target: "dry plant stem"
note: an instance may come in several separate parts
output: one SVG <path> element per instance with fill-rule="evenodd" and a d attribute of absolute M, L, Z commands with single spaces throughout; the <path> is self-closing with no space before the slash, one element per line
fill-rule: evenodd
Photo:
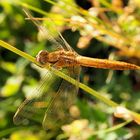
<path fill-rule="evenodd" d="M 91 23 L 93 27 L 107 35 L 111 35 L 110 36 L 115 38 L 119 40 L 123 40 L 122 41 L 129 44 L 128 39 L 127 39 L 119 34 L 115 33 L 116 32 L 111 31 L 112 28 L 109 29 L 111 30 L 107 29 L 104 27 L 97 24 Z"/>
<path fill-rule="evenodd" d="M 93 24 L 92 22 L 93 27 L 100 31 L 105 33 L 109 35 L 114 37 L 115 38 L 123 40 L 124 42 L 128 42 L 128 40 L 114 32 L 109 31 L 102 27 L 96 24 Z M 56 19 L 55 20 L 59 21 L 60 20 L 60 21 L 63 20 L 67 22 L 73 22 L 78 25 L 82 26 L 86 26 L 84 25 L 89 23 L 85 22 L 85 23 L 78 21 L 72 21 L 72 20 L 67 18 L 63 19 L 59 19 L 60 18 Z M 44 18 L 32 18 L 35 20 L 46 20 L 50 19 L 46 17 Z M 25 19 L 29 20 L 31 19 L 27 18 Z M 121 49 L 124 47 L 121 48 L 120 46 L 119 49 Z M 124 49 L 129 49 L 127 47 Z"/>
<path fill-rule="evenodd" d="M 113 32 L 109 31 L 102 27 L 96 24 L 92 23 L 93 27 L 99 30 L 99 31 L 103 31 L 103 32 L 115 37 L 119 39 L 121 39 L 125 42 L 128 42 L 128 40 L 121 36 Z M 42 14 L 46 16 L 50 16 L 49 15 L 46 11 L 45 13 L 44 11 L 32 6 L 22 2 L 19 2 L 17 3 L 24 7 L 28 8 L 32 10 Z M 83 10 L 84 12 L 82 13 L 88 15 L 87 11 Z M 54 2 L 52 1 L 48 1 L 51 2 L 52 2 L 51 4 L 56 4 L 58 3 L 53 3 Z M 49 0 L 45 0 L 47 1 Z M 81 14 L 81 11 L 80 12 Z"/>
<path fill-rule="evenodd" d="M 116 44 L 116 43 L 106 39 L 107 38 L 105 38 L 101 36 L 96 36 L 96 39 L 102 42 L 104 42 L 111 45 L 116 48 L 123 52 L 125 52 L 125 53 L 129 51 L 128 47 L 120 45 L 121 44 Z"/>
<path fill-rule="evenodd" d="M 140 58 L 140 54 L 139 51 L 133 53 L 131 50 L 132 49 L 130 49 L 126 46 L 122 46 L 122 45 L 118 43 L 117 45 L 116 42 L 114 42 L 110 41 L 105 38 L 101 36 L 96 36 L 95 38 L 100 41 L 103 42 L 104 42 L 111 45 L 116 48 L 120 50 L 118 51 L 120 51 L 122 56 L 133 57 L 135 57 Z"/>
<path fill-rule="evenodd" d="M 117 44 L 109 41 L 104 38 L 105 37 L 100 36 L 96 36 L 95 38 L 106 43 L 111 45 L 115 47 L 116 48 L 117 48 L 123 52 L 127 53 L 125 54 L 129 53 L 129 51 L 128 47 L 120 45 L 119 43 Z M 113 37 L 118 39 L 119 41 L 119 39 L 124 41 L 125 43 L 126 41 L 127 40 L 123 37 L 115 33 L 109 31 L 105 29 L 101 28 L 102 27 L 96 24 L 94 24 L 93 27 L 100 31 L 105 33 Z M 84 23 L 77 21 L 73 21 L 70 19 L 66 18 L 62 19 L 58 18 L 55 18 L 55 21 L 62 21 L 62 20 L 66 22 L 70 22 L 77 25 L 81 26 L 85 26 L 85 24 L 88 24 L 86 22 Z M 43 18 L 31 18 L 34 20 L 47 20 L 50 18 L 45 17 Z M 26 20 L 31 20 L 28 18 L 26 18 Z"/>
<path fill-rule="evenodd" d="M 109 30 L 105 28 L 93 23 L 91 23 L 93 27 L 102 32 L 106 34 L 111 36 L 112 37 L 116 38 L 117 40 L 121 40 L 126 43 L 126 44 L 131 45 L 130 43 L 131 41 L 128 42 L 128 39 L 125 38 L 119 34 L 116 33 L 112 31 L 107 31 Z M 140 54 L 138 53 L 136 54 L 135 52 L 135 54 L 130 51 L 128 47 L 124 46 L 123 46 L 120 44 L 114 44 L 102 38 L 97 36 L 96 38 L 99 40 L 103 40 L 102 41 L 112 45 L 117 48 L 121 50 L 123 53 L 124 51 L 124 55 L 132 57 L 134 56 L 135 57 L 140 58 Z M 26 3 L 21 2 L 17 1 L 18 4 L 22 6 L 37 12 L 41 14 L 50 17 L 48 16 L 51 15 L 46 12 L 30 5 L 29 5 Z M 81 14 L 89 16 L 89 13 L 87 11 L 83 10 L 81 10 L 80 13 L 83 13 Z M 78 22 L 77 24 L 81 26 L 85 26 L 83 25 L 88 24 L 87 22 L 83 23 L 81 23 L 77 21 Z M 45 0 L 51 3 L 52 4 L 57 4 L 55 3 L 54 2 L 50 0 Z M 70 22 L 71 20 L 69 19 L 65 19 L 67 20 L 63 19 L 66 21 Z M 111 6 L 113 8 L 110 4 L 109 8 Z M 36 20 L 40 20 L 42 19 L 38 19 Z"/>

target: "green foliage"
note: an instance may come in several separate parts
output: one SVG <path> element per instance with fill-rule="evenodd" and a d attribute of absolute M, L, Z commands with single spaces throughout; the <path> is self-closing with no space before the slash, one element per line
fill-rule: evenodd
<path fill-rule="evenodd" d="M 111 43 L 107 46 L 107 38 L 109 38 L 112 43 L 115 37 L 110 35 L 109 31 L 114 31 L 105 21 L 95 17 L 93 18 L 86 10 L 81 12 L 73 0 L 64 0 L 56 2 L 50 0 L 40 1 L 26 0 L 18 1 L 4 1 L 0 3 L 0 39 L 9 43 L 21 50 L 26 52 L 34 57 L 40 50 L 46 49 L 48 46 L 48 42 L 44 41 L 37 41 L 38 36 L 37 31 L 34 25 L 25 19 L 25 16 L 20 6 L 24 6 L 34 11 L 33 14 L 38 17 L 46 16 L 61 20 L 56 20 L 55 25 L 60 26 L 64 36 L 73 48 L 79 53 L 86 56 L 105 58 L 115 50 L 110 47 Z M 0 100 L 1 98 L 0 107 L 0 138 L 7 138 L 10 140 L 18 140 L 22 139 L 33 140 L 45 140 L 53 138 L 61 139 L 61 137 L 68 138 L 66 131 L 62 131 L 54 130 L 48 133 L 46 133 L 41 126 L 41 122 L 32 117 L 30 122 L 25 122 L 24 126 L 15 126 L 12 119 L 18 107 L 25 98 L 32 90 L 32 88 L 37 86 L 39 81 L 42 76 L 42 71 L 38 70 L 35 66 L 31 64 L 27 61 L 11 52 L 0 47 Z M 82 82 L 99 91 L 101 95 L 108 97 L 120 104 L 125 105 L 133 111 L 140 112 L 140 89 L 139 85 L 140 79 L 140 75 L 139 71 L 120 71 L 118 72 L 110 70 L 104 70 L 84 68 L 80 75 Z M 121 121 L 112 116 L 112 109 L 89 95 L 83 91 L 80 90 L 78 95 L 77 104 L 80 114 L 80 116 L 76 119 L 80 120 L 85 119 L 87 122 L 85 129 L 80 129 L 79 134 L 85 131 L 90 134 L 89 140 L 99 139 L 104 140 L 127 139 L 134 139 L 138 140 L 140 137 L 140 128 L 133 123 L 123 128 L 116 130 L 110 130 L 107 134 L 103 131 Z M 105 0 L 100 0 L 103 7 L 110 8 L 114 14 L 110 16 L 111 20 L 118 18 L 118 23 L 122 32 L 118 35 L 122 34 L 125 39 L 132 38 L 138 41 L 139 27 L 139 21 L 135 12 L 127 18 L 119 11 L 115 11 L 110 3 Z M 100 30 L 94 26 L 96 33 L 102 35 L 96 36 L 92 36 L 93 40 L 89 39 L 89 47 L 81 49 L 76 46 L 79 38 L 81 36 L 91 35 L 91 33 L 86 25 L 81 27 L 78 22 L 74 26 L 71 22 L 71 17 L 78 16 L 84 18 L 90 23 L 98 22 L 101 26 Z M 139 59 L 133 59 L 129 56 L 134 56 L 138 58 L 139 46 L 137 41 L 135 44 L 135 40 L 133 40 L 120 44 L 121 46 L 128 44 L 130 50 L 137 53 L 123 53 L 123 57 L 118 56 L 114 59 L 120 58 L 132 62 Z M 80 32 L 73 32 L 70 30 L 64 30 L 67 29 L 77 30 Z M 84 125 L 83 121 L 77 124 Z M 47 20 L 42 23 L 48 24 Z M 117 41 L 122 38 L 115 38 Z M 50 10 L 52 6 L 55 9 Z M 64 19 L 69 19 L 69 22 L 68 22 Z M 73 124 L 65 124 L 68 125 L 73 126 Z M 93 133 L 99 130 L 97 134 Z M 103 41 L 100 37 L 104 37 Z M 108 29 L 106 31 L 101 29 Z M 71 136 L 73 136 L 72 132 Z"/>

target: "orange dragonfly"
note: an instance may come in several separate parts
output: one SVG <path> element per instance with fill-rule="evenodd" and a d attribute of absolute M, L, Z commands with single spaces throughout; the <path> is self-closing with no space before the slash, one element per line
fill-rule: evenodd
<path fill-rule="evenodd" d="M 51 129 L 53 128 L 69 121 L 70 116 L 69 109 L 75 102 L 76 98 L 76 93 L 78 90 L 78 85 L 76 86 L 73 85 L 64 80 L 54 77 L 53 73 L 49 72 L 47 72 L 37 88 L 33 93 L 34 96 L 26 99 L 20 106 L 15 114 L 13 119 L 15 124 L 25 123 L 28 117 L 29 120 L 30 118 L 35 119 L 35 114 L 39 114 L 39 119 L 42 120 L 44 129 Z M 119 70 L 136 69 L 140 69 L 140 67 L 136 65 L 123 62 L 104 59 L 98 59 L 82 56 L 76 53 L 65 40 L 59 32 L 59 36 L 56 40 L 53 36 L 53 31 L 49 30 L 43 26 L 36 20 L 31 16 L 31 14 L 26 11 L 27 12 L 25 12 L 28 17 L 28 19 L 32 20 L 34 24 L 38 27 L 40 34 L 43 38 L 46 37 L 50 37 L 46 39 L 48 39 L 52 42 L 55 48 L 55 51 L 50 52 L 46 50 L 41 50 L 37 55 L 36 60 L 40 63 L 44 65 L 44 66 L 49 64 L 51 66 L 57 69 L 61 70 L 71 77 L 79 81 L 79 77 L 81 66 L 98 68 L 109 69 Z M 56 92 L 53 91 L 54 86 L 52 86 L 56 84 L 56 80 L 60 82 L 62 84 L 57 84 Z M 44 93 L 45 87 L 45 86 L 49 86 L 51 87 L 48 91 L 47 89 Z"/>

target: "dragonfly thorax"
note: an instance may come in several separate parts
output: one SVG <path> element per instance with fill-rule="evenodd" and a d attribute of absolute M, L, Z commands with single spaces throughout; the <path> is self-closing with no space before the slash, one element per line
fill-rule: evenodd
<path fill-rule="evenodd" d="M 58 61 L 60 57 L 60 53 L 57 53 L 60 51 L 57 51 L 49 53 L 49 52 L 45 50 L 42 50 L 37 54 L 36 59 L 39 63 L 44 64 L 49 63 L 54 64 Z"/>
<path fill-rule="evenodd" d="M 45 50 L 42 50 L 37 54 L 36 59 L 37 61 L 42 64 L 50 63 L 51 64 L 56 66 L 54 67 L 60 67 L 73 66 L 77 64 L 76 58 L 76 54 L 74 52 L 61 50 L 59 51 L 50 52 L 49 54 L 49 52 Z"/>

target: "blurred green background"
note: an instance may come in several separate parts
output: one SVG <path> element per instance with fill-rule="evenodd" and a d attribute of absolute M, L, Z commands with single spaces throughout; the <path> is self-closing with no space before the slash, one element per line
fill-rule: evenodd
<path fill-rule="evenodd" d="M 102 58 L 103 59 L 107 58 L 121 60 L 139 65 L 140 65 L 140 48 L 139 44 L 140 40 L 140 21 L 139 23 L 140 15 L 140 4 L 138 0 L 118 0 L 118 2 L 114 0 L 87 1 L 61 0 L 57 2 L 45 0 L 44 1 L 38 0 L 27 0 L 17 1 L 0 0 L 0 39 L 3 40 L 19 49 L 28 53 L 34 57 L 39 51 L 48 47 L 46 41 L 38 41 L 38 31 L 31 21 L 25 20 L 25 14 L 22 9 L 23 6 L 31 10 L 33 15 L 36 17 L 49 17 L 60 20 L 56 21 L 63 36 L 67 41 L 79 54 L 90 57 Z M 77 120 L 72 122 L 71 124 L 67 124 L 60 126 L 60 130 L 55 129 L 46 133 L 43 129 L 41 122 L 31 119 L 29 123 L 17 126 L 13 123 L 13 116 L 19 106 L 32 90 L 32 89 L 36 87 L 41 77 L 41 71 L 28 61 L 5 49 L 0 48 L 0 139 L 5 140 L 22 140 L 20 139 L 30 140 L 67 139 L 88 140 L 120 140 L 125 139 L 140 140 L 140 128 L 137 124 L 133 122 L 115 131 L 107 133 L 100 132 L 100 131 L 113 126 L 116 124 L 123 122 L 123 120 L 115 118 L 112 114 L 112 108 L 111 108 L 80 89 L 78 93 L 76 105 L 75 109 L 80 115 Z M 101 94 L 115 101 L 116 102 L 125 106 L 133 111 L 140 112 L 140 71 L 117 71 L 89 68 L 82 68 L 80 79 L 81 82 L 96 90 Z M 83 19 L 88 23 L 81 25 L 79 21 L 82 23 Z M 98 135 L 93 135 L 93 132 L 99 130 Z M 97 24 L 99 26 L 93 26 Z"/>

